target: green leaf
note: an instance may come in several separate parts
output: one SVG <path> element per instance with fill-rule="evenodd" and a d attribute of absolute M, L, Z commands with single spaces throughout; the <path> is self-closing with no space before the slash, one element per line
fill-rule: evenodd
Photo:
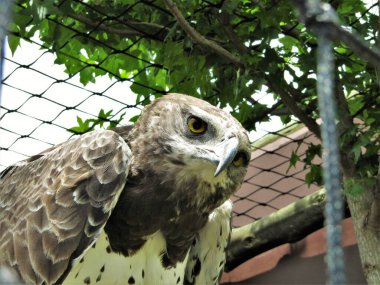
<path fill-rule="evenodd" d="M 290 156 L 289 166 L 287 170 L 286 169 L 286 174 L 289 171 L 291 167 L 296 167 L 297 162 L 300 161 L 300 157 L 298 155 L 295 151 L 292 151 L 291 158 Z"/>
<path fill-rule="evenodd" d="M 290 123 L 291 121 L 291 116 L 289 115 L 281 115 L 280 118 L 281 121 L 284 125 Z"/>
<path fill-rule="evenodd" d="M 80 71 L 80 82 L 84 85 L 86 85 L 90 82 L 95 83 L 94 72 L 94 68 L 90 66 L 89 67 L 85 67 L 84 69 Z"/>
<path fill-rule="evenodd" d="M 319 184 L 317 185 L 322 185 L 322 167 L 319 165 L 311 165 L 310 170 L 306 175 L 305 177 L 305 181 L 308 185 L 309 186 L 314 183 Z"/>
<path fill-rule="evenodd" d="M 133 83 L 130 88 L 135 94 L 137 94 L 145 96 L 149 96 L 151 92 L 152 91 L 148 88 L 144 86 L 138 85 L 140 84 Z"/>
<path fill-rule="evenodd" d="M 306 165 L 310 165 L 312 164 L 315 157 L 317 156 L 321 158 L 322 156 L 322 148 L 320 144 L 318 145 L 316 145 L 312 143 L 309 144 L 308 148 L 305 153 L 305 157 L 303 161 L 304 161 Z"/>
<path fill-rule="evenodd" d="M 13 56 L 15 52 L 18 46 L 19 48 L 20 44 L 20 37 L 14 36 L 10 34 L 9 34 L 7 38 L 8 44 L 9 47 L 12 53 Z"/>
<path fill-rule="evenodd" d="M 134 123 L 139 119 L 140 115 L 135 115 L 137 116 L 133 116 L 132 119 L 131 117 L 129 121 Z"/>
<path fill-rule="evenodd" d="M 345 180 L 345 191 L 346 195 L 350 195 L 354 197 L 355 197 L 359 196 L 364 193 L 365 189 L 365 180 L 362 180 L 350 178 Z"/>
<path fill-rule="evenodd" d="M 351 150 L 354 155 L 354 160 L 355 164 L 357 163 L 361 155 L 361 149 L 362 147 L 360 143 L 355 143 Z"/>

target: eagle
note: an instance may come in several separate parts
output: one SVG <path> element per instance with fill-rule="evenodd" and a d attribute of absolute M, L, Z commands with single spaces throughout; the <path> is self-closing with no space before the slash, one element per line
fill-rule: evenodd
<path fill-rule="evenodd" d="M 231 231 L 232 202 L 228 199 L 242 184 L 250 158 L 250 145 L 247 132 L 238 121 L 228 113 L 200 99 L 182 94 L 167 94 L 147 105 L 134 126 L 123 126 L 108 130 L 95 130 L 52 147 L 38 154 L 5 169 L 0 175 L 0 264 L 13 268 L 25 283 L 34 284 L 218 284 L 226 259 L 226 251 Z"/>

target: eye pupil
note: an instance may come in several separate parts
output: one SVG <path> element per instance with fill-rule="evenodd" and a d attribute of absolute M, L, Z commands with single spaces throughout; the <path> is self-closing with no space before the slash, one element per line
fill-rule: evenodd
<path fill-rule="evenodd" d="M 197 130 L 202 128 L 202 122 L 198 120 L 199 121 L 195 121 L 193 124 L 193 128 Z"/>

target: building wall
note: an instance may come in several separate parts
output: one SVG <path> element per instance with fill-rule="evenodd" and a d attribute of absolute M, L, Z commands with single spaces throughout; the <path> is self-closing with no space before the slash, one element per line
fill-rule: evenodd
<path fill-rule="evenodd" d="M 309 235 L 301 241 L 290 244 L 285 244 L 261 254 L 244 263 L 230 272 L 223 275 L 221 282 L 223 284 L 326 284 L 326 265 L 324 261 L 324 257 L 326 252 L 326 230 L 323 228 Z M 347 280 L 347 284 L 366 284 L 360 261 L 354 230 L 351 218 L 346 218 L 342 224 L 342 244 L 344 248 Z"/>
<path fill-rule="evenodd" d="M 262 284 L 260 285 L 269 284 L 326 284 L 325 264 L 324 259 L 324 254 L 311 257 L 303 257 L 295 255 L 287 255 L 282 258 L 274 269 L 240 282 L 234 283 L 228 283 L 231 284 Z M 348 280 L 347 284 L 366 284 L 366 282 L 361 267 L 357 246 L 355 245 L 346 247 L 344 251 L 347 265 L 346 275 Z"/>

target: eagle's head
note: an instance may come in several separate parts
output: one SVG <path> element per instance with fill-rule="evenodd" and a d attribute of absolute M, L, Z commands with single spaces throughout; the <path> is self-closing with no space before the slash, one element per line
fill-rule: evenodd
<path fill-rule="evenodd" d="M 146 168 L 148 156 L 151 173 L 159 174 L 162 179 L 161 183 L 169 182 L 182 192 L 182 195 L 188 195 L 197 204 L 208 204 L 212 207 L 223 202 L 235 191 L 239 188 L 244 178 L 250 158 L 250 145 L 247 132 L 238 121 L 226 112 L 202 100 L 193 97 L 180 94 L 169 94 L 158 99 L 145 108 L 132 134 L 133 138 L 131 145 L 133 154 Z M 139 165 L 134 165 L 137 170 Z"/>

